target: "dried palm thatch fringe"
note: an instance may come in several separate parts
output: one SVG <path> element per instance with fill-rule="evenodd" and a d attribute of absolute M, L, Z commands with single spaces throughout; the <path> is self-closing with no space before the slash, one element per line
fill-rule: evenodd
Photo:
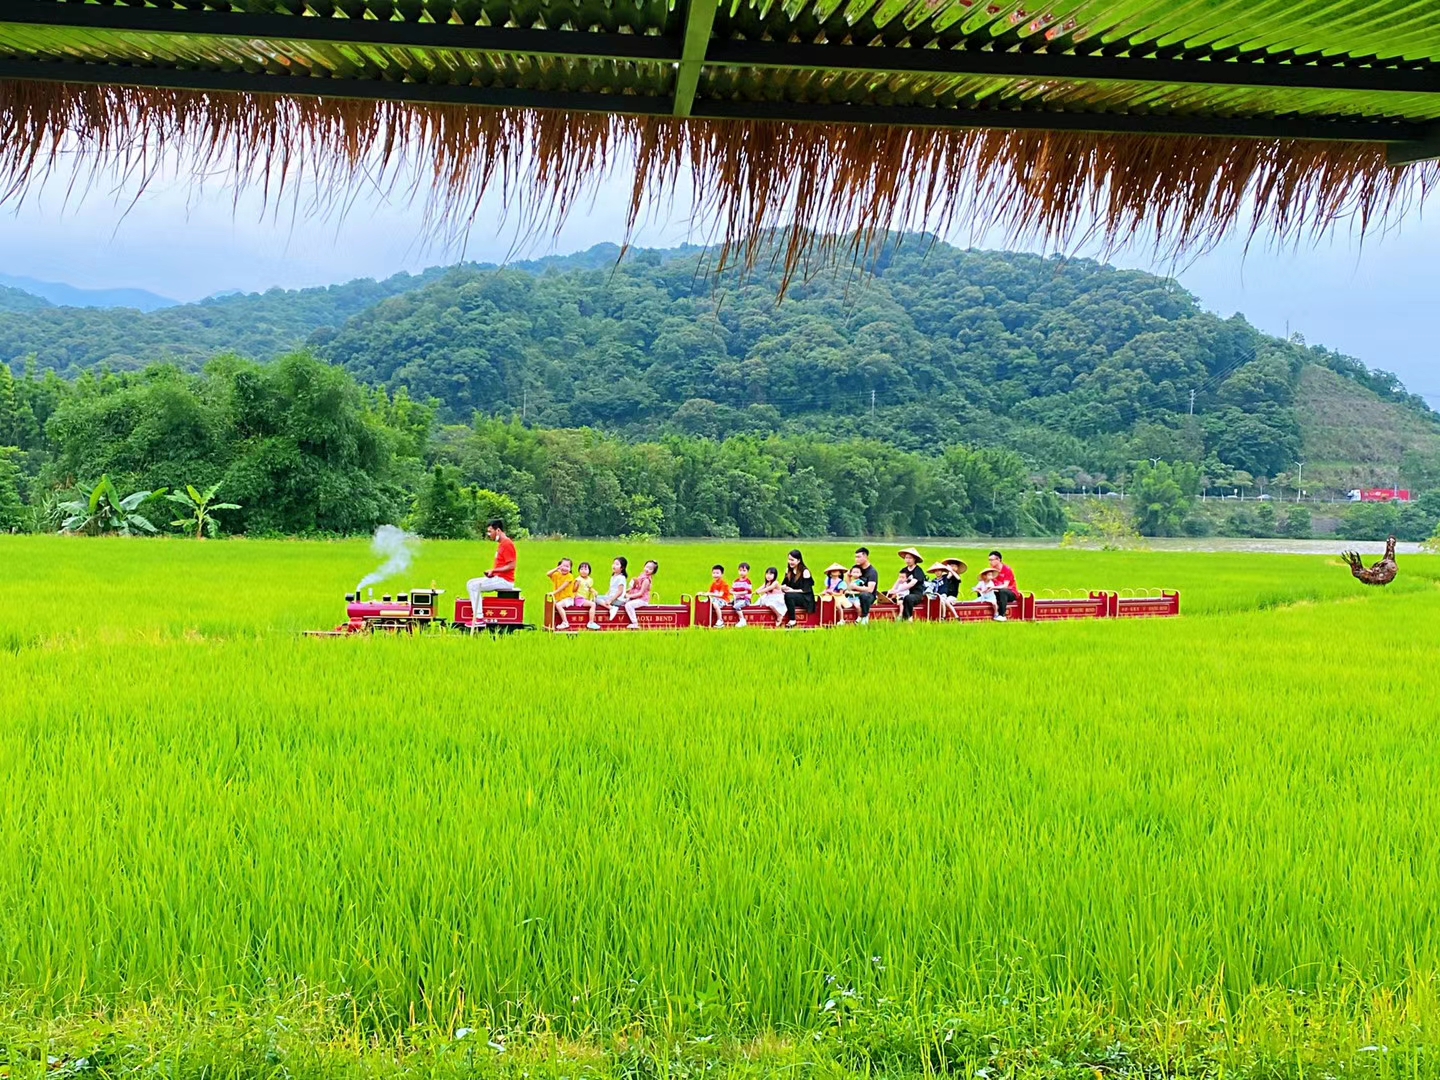
<path fill-rule="evenodd" d="M 25 82 L 0 82 L 0 202 L 24 198 L 67 157 L 80 162 L 83 184 L 123 178 L 142 185 L 164 167 L 189 169 L 198 180 L 220 174 L 237 187 L 259 186 L 269 203 L 306 190 L 308 213 L 342 212 L 349 197 L 365 183 L 425 200 L 431 229 L 467 229 L 486 194 L 496 190 L 527 231 L 556 229 L 614 165 L 635 165 L 630 226 L 689 178 L 698 228 L 713 228 L 725 244 L 719 265 L 776 258 L 786 282 L 813 256 L 865 259 L 885 232 L 908 227 L 992 229 L 1059 247 L 1095 240 L 1108 249 L 1138 241 L 1172 257 L 1203 250 L 1228 233 L 1271 234 L 1282 243 L 1299 242 L 1346 222 L 1368 232 L 1393 221 L 1440 180 L 1436 166 L 1389 170 L 1382 146 L 1367 144 L 853 126 L 646 117 Z M 788 227 L 787 243 L 777 251 L 766 245 L 776 229 Z"/>

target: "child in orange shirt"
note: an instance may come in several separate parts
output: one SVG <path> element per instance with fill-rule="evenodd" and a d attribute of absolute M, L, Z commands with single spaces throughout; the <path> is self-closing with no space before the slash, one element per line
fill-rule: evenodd
<path fill-rule="evenodd" d="M 712 580 L 707 594 L 710 598 L 711 622 L 712 628 L 724 628 L 723 613 L 724 607 L 732 601 L 732 591 L 730 585 L 725 581 L 724 576 L 725 571 L 723 565 L 717 564 L 712 567 Z"/>

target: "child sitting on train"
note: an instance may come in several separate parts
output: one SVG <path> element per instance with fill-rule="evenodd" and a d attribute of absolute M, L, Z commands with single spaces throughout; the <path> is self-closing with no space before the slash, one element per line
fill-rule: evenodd
<path fill-rule="evenodd" d="M 835 604 L 838 611 L 861 608 L 860 591 L 861 569 L 857 566 L 852 566 L 845 572 L 841 592 L 835 597 Z"/>
<path fill-rule="evenodd" d="M 568 629 L 568 623 L 563 610 L 566 603 L 572 599 L 575 593 L 575 577 L 572 571 L 573 564 L 570 558 L 561 558 L 554 569 L 546 573 L 551 585 L 550 597 L 556 613 L 558 629 Z"/>
<path fill-rule="evenodd" d="M 843 596 L 845 589 L 845 580 L 846 568 L 842 565 L 835 562 L 825 569 L 826 579 L 822 595 L 828 595 L 835 599 Z"/>
<path fill-rule="evenodd" d="M 589 624 L 592 629 L 598 627 L 594 620 L 597 595 L 592 574 L 591 564 L 583 561 L 578 565 L 576 577 L 573 582 L 573 592 L 569 600 L 563 604 L 557 604 L 556 609 L 561 629 L 568 629 L 568 619 L 565 608 L 569 607 L 577 614 L 588 607 L 589 613 Z"/>
<path fill-rule="evenodd" d="M 658 571 L 658 562 L 650 560 L 644 564 L 642 573 L 633 580 L 625 596 L 624 609 L 629 621 L 629 628 L 633 630 L 640 629 L 637 613 L 639 609 L 650 603 L 654 576 Z"/>
<path fill-rule="evenodd" d="M 910 592 L 911 586 L 911 580 L 908 567 L 902 567 L 894 583 L 890 589 L 886 590 L 884 595 L 893 602 L 897 602 Z"/>
<path fill-rule="evenodd" d="M 958 618 L 959 592 L 964 565 L 960 560 L 948 559 L 934 564 L 930 569 L 935 575 L 927 584 L 927 595 L 932 595 L 938 600 L 940 620 Z"/>
<path fill-rule="evenodd" d="M 612 563 L 612 573 L 606 593 L 598 598 L 596 604 L 592 605 L 590 629 L 599 629 L 596 619 L 596 609 L 598 605 L 608 606 L 609 616 L 612 620 L 618 617 L 619 607 L 625 597 L 628 580 L 628 560 L 624 557 L 616 557 Z"/>
<path fill-rule="evenodd" d="M 731 604 L 737 615 L 737 627 L 746 627 L 745 610 L 751 605 L 754 593 L 754 589 L 750 577 L 750 565 L 746 562 L 740 562 L 737 567 L 736 579 L 731 586 Z"/>
<path fill-rule="evenodd" d="M 938 598 L 943 595 L 948 572 L 948 568 L 943 563 L 935 563 L 927 571 L 931 576 L 926 579 L 923 588 L 924 596 L 928 598 Z"/>
<path fill-rule="evenodd" d="M 978 581 L 973 590 L 979 600 L 989 604 L 998 611 L 998 601 L 994 594 L 996 587 L 995 583 L 996 571 L 988 568 L 980 572 Z"/>
<path fill-rule="evenodd" d="M 777 625 L 784 619 L 786 610 L 784 595 L 777 568 L 770 567 L 765 570 L 762 584 L 756 593 L 755 605 L 767 608 L 775 613 Z"/>
<path fill-rule="evenodd" d="M 709 598 L 711 625 L 715 629 L 724 628 L 723 609 L 732 599 L 732 588 L 724 579 L 724 568 L 722 564 L 717 564 L 712 567 L 712 579 L 706 594 Z"/>

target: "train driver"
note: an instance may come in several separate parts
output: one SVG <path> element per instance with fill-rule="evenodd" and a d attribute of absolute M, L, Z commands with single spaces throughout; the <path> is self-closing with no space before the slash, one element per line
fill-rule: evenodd
<path fill-rule="evenodd" d="M 482 594 L 486 592 L 512 591 L 516 589 L 515 578 L 517 555 L 514 542 L 506 533 L 502 519 L 492 519 L 487 526 L 487 536 L 497 544 L 494 565 L 486 575 L 467 581 L 467 591 L 472 601 L 473 613 L 472 618 L 476 624 L 484 624 Z"/>

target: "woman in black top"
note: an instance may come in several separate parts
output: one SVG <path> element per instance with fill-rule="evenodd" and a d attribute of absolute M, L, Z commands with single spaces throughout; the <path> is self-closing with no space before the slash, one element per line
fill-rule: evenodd
<path fill-rule="evenodd" d="M 896 597 L 902 605 L 902 620 L 913 620 L 915 608 L 924 602 L 924 589 L 926 574 L 920 564 L 920 556 L 918 552 L 907 548 L 900 552 L 905 563 L 897 582 L 907 582 L 909 587 L 904 590 L 897 590 Z"/>
<path fill-rule="evenodd" d="M 796 548 L 788 553 L 787 568 L 782 584 L 786 608 L 785 627 L 794 627 L 797 623 L 797 612 L 802 609 L 807 612 L 813 612 L 816 606 L 813 577 L 804 562 L 801 552 Z"/>

